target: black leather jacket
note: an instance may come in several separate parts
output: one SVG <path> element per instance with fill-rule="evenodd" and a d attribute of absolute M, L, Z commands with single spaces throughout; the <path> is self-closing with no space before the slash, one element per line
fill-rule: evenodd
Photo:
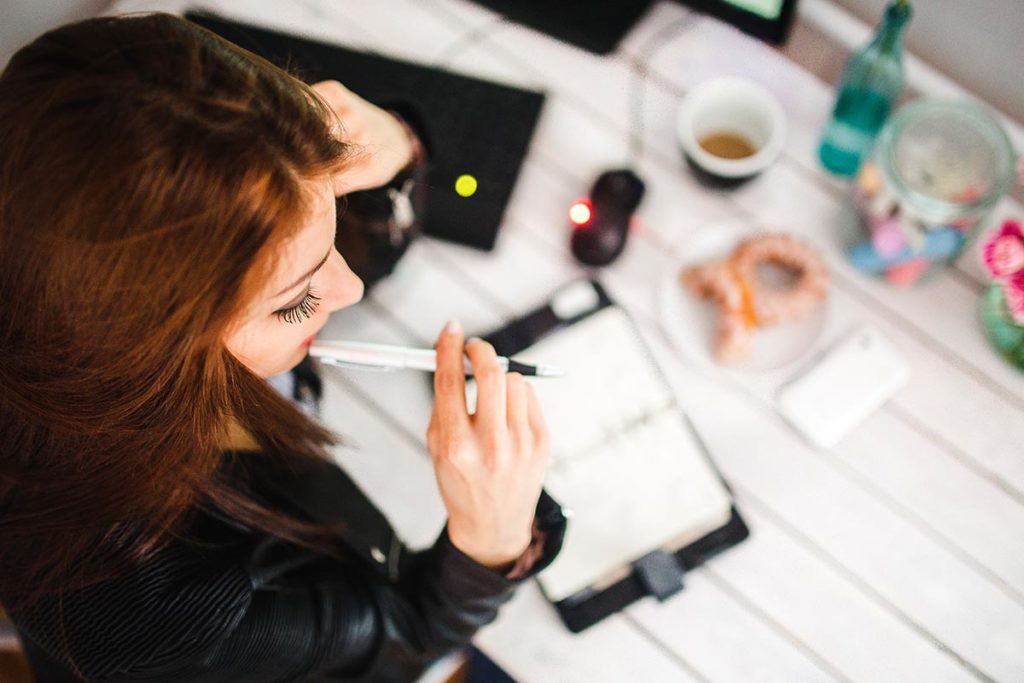
<path fill-rule="evenodd" d="M 251 456 L 253 481 L 273 504 L 316 521 L 342 521 L 348 529 L 337 539 L 341 558 L 313 552 L 247 528 L 213 510 L 204 510 L 187 534 L 126 575 L 63 597 L 62 603 L 47 601 L 13 615 L 40 683 L 79 679 L 69 672 L 72 660 L 82 678 L 93 681 L 205 681 L 258 683 L 264 681 L 323 680 L 405 681 L 414 679 L 429 661 L 467 642 L 479 628 L 493 620 L 518 583 L 474 561 L 452 545 L 444 529 L 430 550 L 408 552 L 384 517 L 341 469 L 326 463 L 302 474 L 283 472 Z M 543 532 L 544 551 L 526 576 L 531 576 L 550 563 L 561 547 L 566 523 L 559 507 L 545 492 L 538 503 L 536 524 Z"/>

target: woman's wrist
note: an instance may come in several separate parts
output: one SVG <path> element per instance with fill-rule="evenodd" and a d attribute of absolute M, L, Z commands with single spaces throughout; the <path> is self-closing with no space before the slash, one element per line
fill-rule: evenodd
<path fill-rule="evenodd" d="M 495 547 L 487 548 L 480 544 L 473 543 L 462 536 L 457 530 L 453 531 L 449 525 L 449 538 L 455 547 L 479 564 L 502 573 L 512 570 L 518 560 L 529 547 L 532 542 L 532 534 L 526 536 L 521 544 L 508 544 L 504 547 L 512 550 L 503 549 Z"/>
<path fill-rule="evenodd" d="M 525 577 L 533 570 L 536 563 L 543 555 L 547 538 L 546 532 L 541 529 L 536 516 L 533 521 L 531 533 L 531 542 L 521 555 L 508 568 L 503 570 L 502 574 L 509 579 L 520 579 Z"/>
<path fill-rule="evenodd" d="M 420 165 L 425 161 L 426 155 L 426 151 L 424 146 L 417 133 L 407 121 L 397 112 L 390 109 L 386 111 L 396 120 L 403 130 L 408 144 L 408 154 L 405 162 L 398 172 L 399 173 L 410 168 L 414 168 Z"/>
<path fill-rule="evenodd" d="M 494 565 L 482 564 L 487 568 L 501 575 L 507 575 L 517 565 L 517 560 L 512 560 L 499 565 Z"/>

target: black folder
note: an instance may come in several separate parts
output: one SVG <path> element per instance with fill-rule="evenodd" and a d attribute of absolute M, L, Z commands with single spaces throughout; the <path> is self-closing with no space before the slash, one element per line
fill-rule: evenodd
<path fill-rule="evenodd" d="M 577 633 L 648 594 L 662 601 L 682 589 L 684 572 L 701 564 L 710 557 L 744 540 L 750 533 L 734 504 L 729 504 L 725 522 L 680 547 L 665 549 L 652 549 L 615 573 L 626 574 L 619 580 L 598 582 L 569 596 L 555 600 L 545 592 L 570 630 Z M 502 328 L 484 336 L 502 356 L 512 356 L 589 318 L 616 305 L 597 281 L 587 280 L 570 284 L 578 294 L 582 287 L 592 287 L 593 295 L 571 310 L 555 302 L 560 293 L 568 291 L 568 287 L 558 291 L 550 302 L 530 312 Z M 718 481 L 724 486 L 731 503 L 731 492 L 712 462 L 704 445 L 680 408 L 677 416 L 684 422 Z M 563 554 L 571 549 L 574 519 L 569 518 Z M 635 342 L 656 368 L 655 361 L 638 333 Z M 565 378 L 535 379 L 535 387 L 542 382 L 572 382 L 571 372 Z M 558 494 L 549 488 L 549 492 L 558 500 Z M 658 369 L 657 375 L 664 382 L 664 377 Z"/>

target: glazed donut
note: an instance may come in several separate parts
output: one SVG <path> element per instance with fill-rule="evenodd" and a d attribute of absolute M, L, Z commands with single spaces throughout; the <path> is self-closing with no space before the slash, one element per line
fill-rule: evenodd
<path fill-rule="evenodd" d="M 760 325 L 765 326 L 799 318 L 816 308 L 826 295 L 829 281 L 828 271 L 819 255 L 808 246 L 790 235 L 781 233 L 770 233 L 747 238 L 736 247 L 730 260 L 733 264 L 739 277 L 751 288 L 754 308 Z M 757 267 L 763 264 L 774 264 L 795 272 L 797 279 L 791 286 L 781 289 L 765 285 L 758 276 Z"/>
<path fill-rule="evenodd" d="M 753 333 L 756 323 L 751 319 L 749 305 L 745 311 L 743 291 L 736 282 L 734 274 L 727 263 L 723 262 L 699 266 L 685 271 L 682 277 L 684 285 L 701 298 L 711 299 L 720 309 L 719 322 L 715 344 L 715 355 L 722 364 L 729 364 L 741 361 L 749 355 L 753 344 Z"/>
<path fill-rule="evenodd" d="M 829 280 L 828 272 L 820 256 L 810 247 L 789 235 L 778 233 L 766 233 L 743 239 L 726 261 L 700 265 L 686 269 L 681 275 L 682 284 L 699 297 L 712 300 L 719 308 L 719 324 L 715 344 L 715 356 L 722 364 L 732 364 L 744 360 L 752 350 L 755 329 L 796 319 L 805 315 L 819 306 L 826 294 Z M 796 279 L 789 287 L 777 288 L 761 282 L 757 270 L 761 264 L 774 264 L 795 272 Z"/>

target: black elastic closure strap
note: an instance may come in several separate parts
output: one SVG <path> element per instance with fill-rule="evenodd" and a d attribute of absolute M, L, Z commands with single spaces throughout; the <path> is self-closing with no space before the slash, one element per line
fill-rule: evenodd
<path fill-rule="evenodd" d="M 683 570 L 673 556 L 661 550 L 655 550 L 635 561 L 632 565 L 638 578 L 649 594 L 655 596 L 659 602 L 667 599 L 683 588 Z"/>

